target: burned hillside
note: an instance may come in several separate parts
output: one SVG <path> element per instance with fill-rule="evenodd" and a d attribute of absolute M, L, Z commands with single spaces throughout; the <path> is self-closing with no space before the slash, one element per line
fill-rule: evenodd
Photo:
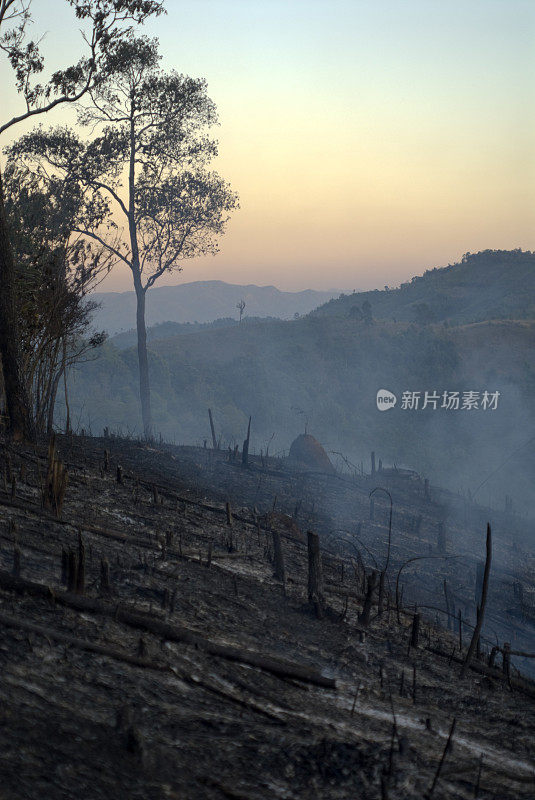
<path fill-rule="evenodd" d="M 220 451 L 144 444 L 126 440 L 69 436 L 31 448 L 3 448 L 4 480 L 1 490 L 0 586 L 2 630 L 2 797 L 111 797 L 118 791 L 131 798 L 422 798 L 529 798 L 535 787 L 533 748 L 535 685 L 526 677 L 529 663 L 513 654 L 526 649 L 532 633 L 527 586 L 532 583 L 533 557 L 526 545 L 527 523 L 510 512 L 493 520 L 494 558 L 481 645 L 465 678 L 459 676 L 473 628 L 478 565 L 484 557 L 486 510 L 410 474 L 326 474 L 293 470 L 283 461 Z M 385 490 L 393 496 L 390 557 L 382 598 L 374 587 L 388 551 L 390 502 Z M 455 631 L 446 631 L 447 620 L 455 620 Z"/>

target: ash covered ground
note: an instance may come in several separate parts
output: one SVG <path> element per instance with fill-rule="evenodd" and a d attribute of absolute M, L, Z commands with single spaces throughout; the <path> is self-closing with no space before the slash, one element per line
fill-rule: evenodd
<path fill-rule="evenodd" d="M 535 795 L 535 686 L 529 679 L 531 659 L 512 656 L 509 675 L 503 675 L 501 650 L 490 652 L 508 642 L 514 651 L 535 651 L 530 593 L 535 555 L 529 549 L 530 522 L 511 513 L 493 514 L 493 563 L 480 653 L 465 679 L 459 675 L 474 624 L 478 565 L 484 557 L 487 510 L 410 475 L 386 472 L 360 476 L 311 472 L 274 459 L 250 457 L 247 469 L 226 452 L 76 436 L 58 438 L 58 452 L 69 478 L 60 516 L 42 506 L 42 488 L 47 476 L 47 442 L 34 449 L 2 447 L 5 480 L 0 487 L 0 664 L 1 798 L 329 798 L 529 798 Z M 361 618 L 368 577 L 387 557 L 390 504 L 386 492 L 369 493 L 380 485 L 393 499 L 392 537 L 383 613 L 379 615 L 375 594 L 369 626 Z M 308 599 L 306 531 L 311 528 L 320 535 L 324 597 L 320 619 Z M 284 560 L 284 580 L 274 575 L 273 529 L 279 533 Z M 410 647 L 415 612 L 421 614 L 418 647 Z"/>

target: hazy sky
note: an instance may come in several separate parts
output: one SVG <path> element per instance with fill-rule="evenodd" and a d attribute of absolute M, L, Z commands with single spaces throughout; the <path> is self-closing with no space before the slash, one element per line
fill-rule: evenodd
<path fill-rule="evenodd" d="M 215 166 L 240 194 L 241 210 L 233 216 L 217 257 L 184 262 L 183 273 L 167 278 L 169 283 L 217 278 L 231 282 L 273 284 L 283 288 L 364 288 L 396 284 L 415 273 L 459 259 L 463 252 L 489 248 L 535 248 L 535 3 L 528 0 L 244 0 L 167 0 L 168 15 L 145 25 L 145 31 L 160 38 L 164 67 L 207 79 L 210 95 L 218 105 L 220 154 Z M 36 35 L 48 30 L 43 46 L 53 68 L 75 61 L 81 49 L 76 22 L 65 0 L 33 0 Z M 0 67 L 3 118 L 21 108 L 7 65 Z M 130 290 L 130 276 L 117 270 L 101 288 Z M 48 125 L 67 121 L 69 114 L 59 109 L 41 120 Z M 18 136 L 32 125 L 12 131 Z"/>

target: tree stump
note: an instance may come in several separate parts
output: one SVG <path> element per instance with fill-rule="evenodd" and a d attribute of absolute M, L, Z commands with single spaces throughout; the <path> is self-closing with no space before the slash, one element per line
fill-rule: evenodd
<path fill-rule="evenodd" d="M 319 619 L 323 617 L 323 606 L 324 602 L 322 569 L 320 548 L 318 533 L 311 531 L 307 531 L 308 557 L 308 599 L 315 609 L 316 615 Z"/>
<path fill-rule="evenodd" d="M 274 555 L 274 577 L 279 580 L 284 584 L 285 582 L 285 567 L 280 535 L 278 531 L 272 529 L 272 535 Z"/>
<path fill-rule="evenodd" d="M 377 572 L 373 570 L 368 579 L 368 584 L 363 607 L 362 611 L 358 617 L 359 622 L 365 626 L 369 626 L 373 601 L 373 596 L 377 582 Z"/>

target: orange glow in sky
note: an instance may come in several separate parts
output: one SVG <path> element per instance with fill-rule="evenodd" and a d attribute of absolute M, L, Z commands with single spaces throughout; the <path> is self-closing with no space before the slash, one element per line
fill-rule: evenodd
<path fill-rule="evenodd" d="M 160 37 L 164 67 L 207 79 L 210 94 L 218 106 L 220 155 L 214 166 L 240 194 L 241 209 L 231 219 L 218 256 L 185 262 L 182 273 L 168 276 L 158 284 L 214 279 L 237 283 L 274 284 L 284 289 L 337 287 L 343 289 L 393 286 L 427 268 L 455 261 L 465 252 L 489 248 L 535 248 L 535 105 L 532 91 L 535 69 L 535 4 L 519 0 L 467 0 L 445 3 L 434 0 L 229 0 L 167 0 L 167 16 L 151 22 L 143 32 Z M 76 24 L 66 0 L 34 0 L 35 34 L 48 31 L 43 48 L 51 69 L 76 61 L 80 52 Z M 3 118 L 20 109 L 9 66 L 1 63 Z M 131 276 L 118 267 L 100 288 L 104 290 L 131 290 Z M 73 120 L 63 108 L 38 120 L 47 126 Z M 12 130 L 2 144 L 33 127 L 33 123 Z"/>

